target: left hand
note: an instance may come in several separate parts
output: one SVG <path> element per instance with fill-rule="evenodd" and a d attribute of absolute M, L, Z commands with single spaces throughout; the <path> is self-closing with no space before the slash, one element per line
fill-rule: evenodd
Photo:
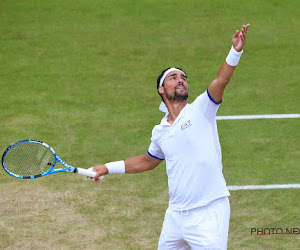
<path fill-rule="evenodd" d="M 248 25 L 243 25 L 241 31 L 237 30 L 236 31 L 232 38 L 232 44 L 235 50 L 239 52 L 242 51 L 243 48 L 246 42 L 246 36 L 247 30 L 250 25 L 251 24 L 246 24 Z"/>

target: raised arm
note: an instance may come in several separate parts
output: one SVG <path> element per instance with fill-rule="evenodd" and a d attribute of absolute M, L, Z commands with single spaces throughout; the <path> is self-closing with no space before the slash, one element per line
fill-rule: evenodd
<path fill-rule="evenodd" d="M 152 157 L 147 154 L 143 154 L 145 155 L 141 155 L 125 160 L 124 163 L 119 162 L 119 164 L 125 164 L 125 173 L 128 174 L 132 174 L 139 173 L 153 169 L 161 163 L 163 161 Z M 99 182 L 98 178 L 103 175 L 105 175 L 109 173 L 109 172 L 108 168 L 104 165 L 101 165 L 93 167 L 93 170 L 97 173 L 93 179 L 93 181 Z M 117 163 L 109 163 L 114 165 Z"/>
<path fill-rule="evenodd" d="M 241 56 L 242 51 L 246 42 L 246 36 L 247 30 L 250 25 L 251 24 L 246 24 L 248 25 L 243 25 L 241 31 L 237 30 L 236 31 L 232 38 L 232 48 L 226 60 L 222 65 L 219 70 L 217 76 L 211 83 L 208 88 L 208 91 L 213 100 L 218 103 L 222 101 L 222 99 L 225 88 L 229 82 L 237 64 L 240 56 Z"/>

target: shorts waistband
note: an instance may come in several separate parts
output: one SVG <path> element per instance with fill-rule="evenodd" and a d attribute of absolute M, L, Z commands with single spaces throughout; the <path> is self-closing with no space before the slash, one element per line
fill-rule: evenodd
<path fill-rule="evenodd" d="M 221 197 L 211 201 L 212 202 L 207 203 L 206 205 L 193 208 L 187 209 L 176 209 L 168 208 L 167 211 L 177 212 L 183 214 L 183 215 L 187 214 L 186 215 L 192 212 L 203 209 L 211 205 L 221 202 L 227 202 L 228 200 L 228 196 L 224 196 L 226 197 Z"/>

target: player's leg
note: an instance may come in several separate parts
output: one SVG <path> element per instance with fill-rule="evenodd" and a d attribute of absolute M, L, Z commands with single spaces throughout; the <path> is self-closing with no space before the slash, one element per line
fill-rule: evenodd
<path fill-rule="evenodd" d="M 168 209 L 165 214 L 165 217 L 161 233 L 158 244 L 158 250 L 175 249 L 185 250 L 190 249 L 190 247 L 184 240 L 182 236 L 182 230 L 179 224 L 179 216 L 178 212 L 174 211 L 172 211 Z"/>
<path fill-rule="evenodd" d="M 218 199 L 205 207 L 198 208 L 193 210 L 190 210 L 188 216 L 186 216 L 186 221 L 184 229 L 184 238 L 186 242 L 190 245 L 191 249 L 227 249 L 227 244 L 229 227 L 230 213 L 230 207 L 228 197 Z"/>

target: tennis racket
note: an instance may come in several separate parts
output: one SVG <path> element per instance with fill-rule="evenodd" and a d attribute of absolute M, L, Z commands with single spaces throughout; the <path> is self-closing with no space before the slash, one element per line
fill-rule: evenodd
<path fill-rule="evenodd" d="M 17 178 L 24 179 L 33 179 L 55 173 L 66 172 L 74 173 L 82 175 L 89 177 L 93 177 L 97 174 L 93 170 L 73 167 L 62 161 L 60 157 L 56 153 L 52 147 L 45 143 L 41 141 L 32 139 L 26 139 L 24 140 L 20 140 L 10 145 L 5 151 L 2 157 L 2 165 L 5 171 L 12 176 Z M 62 166 L 62 168 L 53 169 L 58 161 Z M 99 179 L 103 179 L 104 176 L 100 176 Z"/>

